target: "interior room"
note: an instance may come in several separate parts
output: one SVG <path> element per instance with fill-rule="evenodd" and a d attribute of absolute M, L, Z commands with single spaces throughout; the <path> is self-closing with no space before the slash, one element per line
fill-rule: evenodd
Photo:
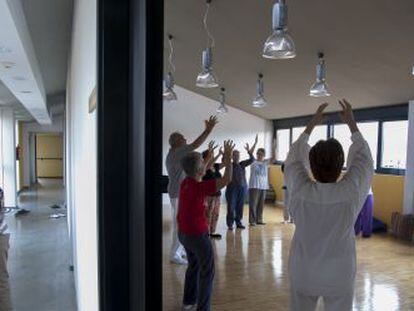
<path fill-rule="evenodd" d="M 257 133 L 259 146 L 275 153 L 275 160 L 269 168 L 269 189 L 264 212 L 265 226 L 249 226 L 249 199 L 245 200 L 243 223 L 247 229 L 229 230 L 226 221 L 229 203 L 223 190 L 217 230 L 222 239 L 211 238 L 214 252 L 215 270 L 211 307 L 216 310 L 289 310 L 290 296 L 288 261 L 291 242 L 295 229 L 295 224 L 284 223 L 285 183 L 281 168 L 293 143 L 297 140 L 321 102 L 329 102 L 325 119 L 313 132 L 309 140 L 310 148 L 319 141 L 334 137 L 342 144 L 346 159 L 351 142 L 351 132 L 340 118 L 338 101 L 345 97 L 352 105 L 359 129 L 367 141 L 373 157 L 375 172 L 372 181 L 374 229 L 372 233 L 356 236 L 357 270 L 353 310 L 410 310 L 414 304 L 407 276 L 414 273 L 411 232 L 407 238 L 397 235 L 399 215 L 413 214 L 412 188 L 410 178 L 410 146 L 413 87 L 413 45 L 406 27 L 412 23 L 413 4 L 407 1 L 397 4 L 379 0 L 375 6 L 362 2 L 292 1 L 241 2 L 213 1 L 166 1 L 164 35 L 164 89 L 163 154 L 165 162 L 170 148 L 168 138 L 175 131 L 182 133 L 190 144 L 204 130 L 203 121 L 211 115 L 217 116 L 218 122 L 212 133 L 197 151 L 203 152 L 211 139 L 221 146 L 226 139 L 233 139 L 244 160 L 249 157 L 243 145 L 252 144 Z M 163 270 L 163 310 L 179 310 L 182 305 L 186 265 L 175 264 L 170 255 L 173 225 L 168 194 L 163 195 Z M 265 48 L 281 18 L 275 10 L 275 2 L 288 6 L 287 18 L 282 20 L 284 32 L 292 44 L 291 55 L 273 55 Z M 323 310 L 323 301 L 319 301 L 317 310 Z M 208 72 L 211 77 L 200 80 Z M 251 172 L 247 169 L 247 181 Z M 164 174 L 168 173 L 164 164 Z"/>
<path fill-rule="evenodd" d="M 136 311 L 243 310 L 414 311 L 414 80 L 413 1 L 316 1 L 267 0 L 259 1 L 187 0 L 0 0 L 0 311 Z"/>

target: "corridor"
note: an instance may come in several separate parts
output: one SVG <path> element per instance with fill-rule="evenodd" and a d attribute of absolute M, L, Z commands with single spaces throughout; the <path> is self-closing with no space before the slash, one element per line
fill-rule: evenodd
<path fill-rule="evenodd" d="M 70 270 L 70 245 L 67 230 L 67 217 L 52 219 L 50 215 L 60 213 L 66 214 L 66 208 L 53 209 L 49 206 L 55 204 L 64 206 L 64 190 L 61 179 L 41 179 L 35 189 L 24 191 L 19 195 L 19 206 L 30 211 L 30 213 L 15 217 L 13 212 L 7 215 L 7 222 L 11 236 L 9 258 L 9 272 L 11 279 L 11 290 L 13 306 L 15 311 L 55 311 L 60 310 L 69 311 L 76 310 L 76 301 L 73 274 Z"/>

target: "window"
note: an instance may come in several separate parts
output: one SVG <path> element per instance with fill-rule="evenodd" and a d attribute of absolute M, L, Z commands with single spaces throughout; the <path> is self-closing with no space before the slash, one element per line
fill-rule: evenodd
<path fill-rule="evenodd" d="M 358 123 L 358 127 L 361 133 L 367 141 L 371 151 L 373 157 L 374 163 L 374 167 L 376 167 L 376 161 L 378 142 L 378 122 L 365 122 L 363 123 Z M 345 162 L 348 156 L 349 148 L 352 143 L 351 138 L 351 134 L 347 125 L 343 124 L 334 125 L 333 137 L 338 140 L 341 144 L 344 150 L 345 158 Z"/>
<path fill-rule="evenodd" d="M 383 123 L 382 144 L 382 157 L 381 166 L 382 168 L 397 169 L 406 169 L 407 138 L 408 140 L 408 121 L 404 121 L 392 121 Z"/>
<path fill-rule="evenodd" d="M 277 138 L 276 159 L 278 161 L 285 161 L 286 158 L 289 151 L 290 143 L 290 129 L 284 129 L 280 130 L 277 130 L 277 135 L 276 133 Z"/>
<path fill-rule="evenodd" d="M 321 125 L 315 127 L 309 139 L 309 145 L 312 146 L 316 144 L 319 140 L 326 140 L 327 138 L 327 125 Z M 306 127 L 294 127 L 296 128 L 292 128 L 292 142 L 293 144 L 304 131 Z"/>
<path fill-rule="evenodd" d="M 292 143 L 294 143 L 304 131 L 305 129 L 305 127 L 295 127 L 293 128 L 292 129 Z"/>

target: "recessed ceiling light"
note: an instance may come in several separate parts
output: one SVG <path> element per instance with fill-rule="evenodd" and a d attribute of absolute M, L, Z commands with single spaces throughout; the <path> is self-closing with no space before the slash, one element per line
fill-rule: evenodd
<path fill-rule="evenodd" d="M 32 93 L 32 91 L 26 90 L 20 92 L 24 94 L 28 94 Z"/>
<path fill-rule="evenodd" d="M 4 61 L 0 62 L 0 63 L 5 69 L 9 69 L 15 66 L 15 63 L 8 61 Z"/>
<path fill-rule="evenodd" d="M 12 50 L 9 48 L 5 46 L 0 46 L 0 53 L 10 53 Z"/>
<path fill-rule="evenodd" d="M 24 81 L 27 79 L 24 77 L 20 76 L 16 76 L 12 78 L 13 80 L 20 81 Z"/>

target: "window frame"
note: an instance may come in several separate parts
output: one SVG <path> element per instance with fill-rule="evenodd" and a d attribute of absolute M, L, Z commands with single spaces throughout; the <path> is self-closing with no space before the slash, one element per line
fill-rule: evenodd
<path fill-rule="evenodd" d="M 356 122 L 360 123 L 371 122 L 378 122 L 377 154 L 376 157 L 376 162 L 375 173 L 379 174 L 396 175 L 402 176 L 405 175 L 405 169 L 385 168 L 381 167 L 383 152 L 383 126 L 384 122 L 397 121 L 404 121 L 408 120 L 408 103 L 395 105 L 376 107 L 371 108 L 355 109 L 354 112 Z M 299 117 L 273 120 L 274 133 L 274 137 L 276 137 L 276 131 L 283 129 L 290 129 L 290 138 L 289 136 L 290 145 L 292 145 L 292 129 L 295 127 L 302 127 L 308 124 L 312 117 L 311 115 Z M 327 138 L 333 138 L 334 134 L 334 126 L 343 123 L 337 112 L 332 113 L 327 113 L 325 120 L 321 125 L 327 125 Z M 281 165 L 284 161 L 275 161 L 276 164 Z"/>

